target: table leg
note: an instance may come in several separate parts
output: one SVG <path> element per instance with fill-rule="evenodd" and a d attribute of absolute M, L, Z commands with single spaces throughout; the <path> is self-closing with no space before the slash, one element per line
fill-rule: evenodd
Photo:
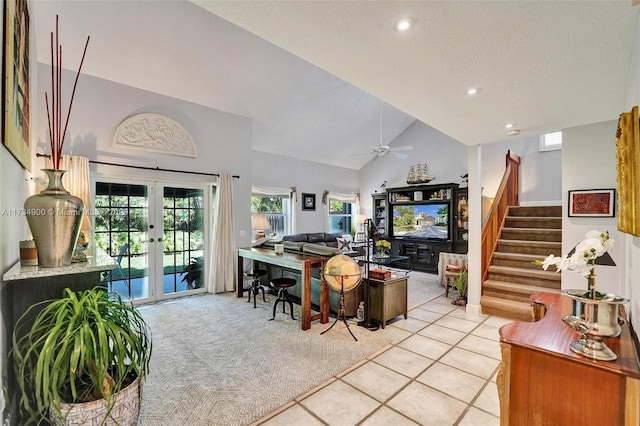
<path fill-rule="evenodd" d="M 321 280 L 320 289 L 320 322 L 323 324 L 329 322 L 329 291 L 328 287 L 324 281 L 325 280 Z"/>
<path fill-rule="evenodd" d="M 244 270 L 243 265 L 243 257 L 239 255 L 238 254 L 237 269 L 237 298 L 242 298 L 244 289 L 243 290 L 244 285 L 243 274 Z"/>
<path fill-rule="evenodd" d="M 306 330 L 310 329 L 311 325 L 311 266 L 307 263 L 305 263 L 303 269 L 302 274 L 301 303 L 301 322 L 302 330 Z"/>

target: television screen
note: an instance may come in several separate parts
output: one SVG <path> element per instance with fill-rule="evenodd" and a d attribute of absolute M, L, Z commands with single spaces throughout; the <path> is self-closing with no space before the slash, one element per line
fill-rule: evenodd
<path fill-rule="evenodd" d="M 436 204 L 412 205 L 397 205 L 393 206 L 393 218 L 392 231 L 394 237 L 409 237 L 430 239 L 449 240 L 449 203 L 438 203 Z"/>

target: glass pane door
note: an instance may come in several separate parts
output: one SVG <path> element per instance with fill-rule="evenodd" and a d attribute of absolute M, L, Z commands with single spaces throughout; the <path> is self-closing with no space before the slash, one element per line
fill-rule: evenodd
<path fill-rule="evenodd" d="M 210 213 L 205 215 L 205 206 L 209 201 L 209 196 L 205 196 L 204 185 L 167 184 L 158 182 L 130 183 L 119 180 L 104 178 L 95 183 L 95 204 L 97 213 L 94 224 L 96 245 L 116 259 L 118 266 L 107 274 L 109 289 L 136 303 L 150 302 L 190 294 L 205 292 L 206 267 L 204 262 L 206 241 L 205 225 Z"/>
<path fill-rule="evenodd" d="M 204 265 L 205 241 L 204 210 L 205 202 L 203 189 L 171 186 L 164 186 L 162 190 L 162 219 L 163 227 L 161 240 L 163 248 L 162 259 L 162 286 L 161 293 L 164 297 L 187 292 L 192 293 L 205 291 L 205 269 Z"/>
<path fill-rule="evenodd" d="M 94 225 L 96 245 L 112 256 L 119 265 L 108 273 L 109 290 L 116 292 L 125 298 L 138 301 L 150 299 L 149 284 L 150 261 L 149 252 L 149 241 L 150 193 L 153 189 L 149 185 L 107 182 L 96 182 L 95 191 L 95 199 L 96 213 Z"/>

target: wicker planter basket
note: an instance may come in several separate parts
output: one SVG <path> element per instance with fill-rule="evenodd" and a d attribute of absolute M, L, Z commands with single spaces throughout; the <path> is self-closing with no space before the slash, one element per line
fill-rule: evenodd
<path fill-rule="evenodd" d="M 92 426 L 107 425 L 134 426 L 137 424 L 139 415 L 142 386 L 139 379 L 137 379 L 116 395 L 114 403 L 110 411 L 105 399 L 101 399 L 94 401 L 74 404 L 62 403 L 60 408 L 65 418 L 61 419 L 56 416 L 54 412 L 50 409 L 50 418 L 53 425 L 75 425 Z M 108 414 L 108 418 L 105 422 L 105 420 Z"/>

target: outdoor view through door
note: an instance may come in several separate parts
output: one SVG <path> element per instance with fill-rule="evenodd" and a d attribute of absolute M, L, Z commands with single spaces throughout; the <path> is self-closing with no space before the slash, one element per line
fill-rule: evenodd
<path fill-rule="evenodd" d="M 125 297 L 139 302 L 164 299 L 183 294 L 204 291 L 204 250 L 206 245 L 205 230 L 205 198 L 203 189 L 157 183 L 141 184 L 132 184 L 116 182 L 97 182 L 95 189 L 95 203 L 97 214 L 95 220 L 95 234 L 96 244 L 112 256 L 119 266 L 108 274 L 109 289 Z"/>

